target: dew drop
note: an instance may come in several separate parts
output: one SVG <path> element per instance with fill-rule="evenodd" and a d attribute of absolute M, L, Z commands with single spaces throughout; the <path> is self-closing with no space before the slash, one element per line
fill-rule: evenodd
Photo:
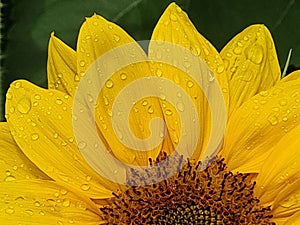
<path fill-rule="evenodd" d="M 114 84 L 112 80 L 110 79 L 106 81 L 105 86 L 108 88 L 112 88 Z"/>
<path fill-rule="evenodd" d="M 142 103 L 143 107 L 144 106 L 148 105 L 148 101 L 146 100 L 145 99 Z"/>
<path fill-rule="evenodd" d="M 154 110 L 152 106 L 149 106 L 148 109 L 148 113 L 151 114 L 155 111 Z"/>
<path fill-rule="evenodd" d="M 84 142 L 82 141 L 78 143 L 78 148 L 80 149 L 84 149 L 85 148 L 87 144 Z"/>
<path fill-rule="evenodd" d="M 89 94 L 88 93 L 87 98 L 88 102 L 92 103 L 94 101 L 93 97 Z"/>
<path fill-rule="evenodd" d="M 284 99 L 283 99 L 279 101 L 279 103 L 281 106 L 285 106 L 287 103 L 288 102 Z"/>
<path fill-rule="evenodd" d="M 79 64 L 82 68 L 83 67 L 85 66 L 85 61 L 83 60 L 81 60 Z"/>
<path fill-rule="evenodd" d="M 22 83 L 18 81 L 18 82 L 15 83 L 14 86 L 17 90 L 19 88 L 22 87 Z"/>
<path fill-rule="evenodd" d="M 191 88 L 195 85 L 194 84 L 193 82 L 189 80 L 187 83 L 187 87 Z"/>
<path fill-rule="evenodd" d="M 245 49 L 245 54 L 247 58 L 248 59 L 255 64 L 260 64 L 262 62 L 264 55 L 262 46 L 258 45 L 253 45 L 255 46 L 251 46 Z"/>
<path fill-rule="evenodd" d="M 173 114 L 173 112 L 169 109 L 168 109 L 165 111 L 166 115 L 170 115 L 169 116 Z"/>
<path fill-rule="evenodd" d="M 41 99 L 41 95 L 37 94 L 36 93 L 34 97 L 36 100 L 40 100 Z"/>
<path fill-rule="evenodd" d="M 270 116 L 268 119 L 268 120 L 272 126 L 274 126 L 278 124 L 278 118 L 275 116 Z"/>
<path fill-rule="evenodd" d="M 177 16 L 173 14 L 171 14 L 170 17 L 171 20 L 175 22 L 176 20 L 177 22 Z"/>
<path fill-rule="evenodd" d="M 225 68 L 224 65 L 221 65 L 217 67 L 217 73 L 222 73 L 223 72 Z"/>
<path fill-rule="evenodd" d="M 282 118 L 282 119 L 285 123 L 288 119 L 286 116 Z"/>
<path fill-rule="evenodd" d="M 37 133 L 33 133 L 31 136 L 31 140 L 35 141 L 39 139 L 39 135 Z"/>
<path fill-rule="evenodd" d="M 6 95 L 6 98 L 9 100 L 13 99 L 12 98 L 11 92 L 10 94 L 9 91 Z"/>
<path fill-rule="evenodd" d="M 185 108 L 184 104 L 182 102 L 178 102 L 176 105 L 177 109 L 181 112 L 183 112 Z"/>
<path fill-rule="evenodd" d="M 60 99 L 57 99 L 55 103 L 59 105 L 60 105 L 64 102 Z"/>
<path fill-rule="evenodd" d="M 119 42 L 120 40 L 120 36 L 116 34 L 115 35 L 114 33 L 113 38 L 116 42 Z"/>
<path fill-rule="evenodd" d="M 236 55 L 240 55 L 242 52 L 242 48 L 238 46 L 236 46 L 233 51 Z"/>
<path fill-rule="evenodd" d="M 31 107 L 31 103 L 30 99 L 29 99 L 25 97 L 25 98 L 20 99 L 18 103 L 17 104 L 17 109 L 20 113 L 25 114 L 26 114 L 30 111 Z"/>
<path fill-rule="evenodd" d="M 156 75 L 159 77 L 163 76 L 162 75 L 162 71 L 159 69 L 156 70 Z"/>
<path fill-rule="evenodd" d="M 25 212 L 29 215 L 31 216 L 35 213 L 31 210 L 25 210 Z"/>
<path fill-rule="evenodd" d="M 5 180 L 6 182 L 7 180 L 7 182 L 16 180 L 16 178 L 14 176 L 10 175 L 6 177 Z"/>
<path fill-rule="evenodd" d="M 64 207 L 69 207 L 70 205 L 70 200 L 69 199 L 65 199 L 62 204 Z"/>
<path fill-rule="evenodd" d="M 126 80 L 127 78 L 127 77 L 126 73 L 121 73 L 120 76 L 121 81 L 122 80 Z"/>
<path fill-rule="evenodd" d="M 59 133 L 54 133 L 53 137 L 56 139 L 57 139 L 59 135 L 57 134 Z"/>
<path fill-rule="evenodd" d="M 89 184 L 83 184 L 83 186 L 82 184 L 80 188 L 85 191 L 88 191 L 90 188 Z"/>
<path fill-rule="evenodd" d="M 5 212 L 10 215 L 14 213 L 15 212 L 13 208 L 14 207 L 10 207 L 6 209 Z"/>

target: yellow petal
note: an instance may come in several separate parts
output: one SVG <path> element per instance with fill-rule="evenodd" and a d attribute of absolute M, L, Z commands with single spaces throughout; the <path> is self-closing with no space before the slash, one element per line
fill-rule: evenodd
<path fill-rule="evenodd" d="M 25 224 L 31 225 L 42 224 L 48 225 L 59 224 L 68 224 L 97 225 L 103 222 L 98 214 L 99 212 L 95 205 L 90 201 L 77 196 L 73 193 L 51 181 L 39 180 L 23 180 L 21 181 L 5 182 L 0 184 L 0 223 L 8 225 Z"/>
<path fill-rule="evenodd" d="M 81 27 L 77 43 L 77 71 L 80 76 L 84 74 L 92 63 L 99 57 L 105 53 L 119 46 L 134 42 L 134 39 L 129 36 L 122 28 L 98 15 L 94 15 L 91 17 L 86 19 L 86 20 Z M 137 50 L 138 48 L 140 54 L 144 54 L 144 51 L 136 44 Z M 77 79 L 81 79 L 78 76 Z"/>
<path fill-rule="evenodd" d="M 278 141 L 286 135 L 296 126 L 300 124 L 299 114 L 300 110 L 299 104 L 300 98 L 300 79 L 288 82 L 282 82 L 267 91 L 263 91 L 253 97 L 246 102 L 237 110 L 233 113 L 228 122 L 223 151 L 223 155 L 230 169 L 235 171 L 246 172 L 251 172 L 258 173 L 264 161 Z"/>
<path fill-rule="evenodd" d="M 177 45 L 182 46 L 192 51 L 196 55 L 206 62 L 209 67 L 213 72 L 223 90 L 224 98 L 226 101 L 228 97 L 228 85 L 226 75 L 225 66 L 219 54 L 212 44 L 199 33 L 189 19 L 186 13 L 182 11 L 182 9 L 174 3 L 171 3 L 160 18 L 153 32 L 151 39 L 152 40 L 164 41 L 173 43 Z M 189 67 L 188 62 L 186 62 L 186 66 Z M 151 50 L 151 44 L 150 47 Z"/>
<path fill-rule="evenodd" d="M 286 221 L 286 222 L 282 224 L 285 225 L 296 225 L 300 224 L 300 212 L 296 213 L 287 220 Z M 281 225 L 280 223 L 279 225 Z"/>
<path fill-rule="evenodd" d="M 274 43 L 271 35 L 267 28 L 263 25 L 252 25 L 244 30 L 233 38 L 222 50 L 220 54 L 225 63 L 228 77 L 230 95 L 230 115 L 233 110 L 239 107 L 247 100 L 261 91 L 267 90 L 275 84 L 280 78 L 280 69 L 275 47 L 274 48 Z"/>
<path fill-rule="evenodd" d="M 72 125 L 72 107 L 73 99 L 68 95 L 62 92 L 55 90 L 46 90 L 38 87 L 26 81 L 20 80 L 12 83 L 7 95 L 11 96 L 6 102 L 7 120 L 14 138 L 17 143 L 29 159 L 41 169 L 45 173 L 57 182 L 67 185 L 81 193 L 96 198 L 103 198 L 111 196 L 111 191 L 103 187 L 112 188 L 117 188 L 113 184 L 100 177 L 85 161 L 79 151 L 73 134 Z"/>
<path fill-rule="evenodd" d="M 77 73 L 77 69 L 76 52 L 56 37 L 55 38 L 54 33 L 52 33 L 49 41 L 48 52 L 47 70 L 48 80 L 48 88 L 52 89 L 56 89 L 73 96 L 77 83 L 75 77 Z"/>
<path fill-rule="evenodd" d="M 225 66 L 219 54 L 216 50 L 196 29 L 184 11 L 174 3 L 172 3 L 167 8 L 159 20 L 152 34 L 151 40 L 172 43 L 177 46 L 181 46 L 189 50 L 206 63 L 213 73 L 210 78 L 210 81 L 214 81 L 215 77 L 219 83 L 226 103 L 228 103 L 228 87 Z M 197 159 L 203 152 L 204 146 L 206 146 L 210 136 L 211 128 L 210 109 L 208 105 L 207 98 L 203 93 L 201 87 L 188 75 L 188 71 L 197 65 L 191 65 L 191 59 L 182 55 L 181 62 L 185 67 L 183 71 L 180 71 L 175 67 L 177 62 L 174 59 L 174 67 L 158 63 L 155 65 L 161 72 L 162 77 L 165 77 L 180 86 L 184 91 L 190 95 L 193 102 L 197 109 L 200 123 L 200 129 L 201 136 L 199 137 L 198 150 L 195 156 Z M 150 57 L 159 61 L 161 57 L 161 54 L 164 54 L 163 49 L 165 47 L 153 42 L 149 46 L 149 53 Z M 165 115 L 166 121 L 170 120 L 170 124 L 176 122 Z M 206 80 L 202 75 L 202 71 L 199 71 L 199 79 Z M 193 114 L 190 110 L 191 116 Z"/>
<path fill-rule="evenodd" d="M 8 181 L 28 179 L 36 179 L 34 178 L 43 179 L 51 179 L 46 175 L 39 169 L 26 157 L 18 146 L 15 142 L 12 137 L 8 126 L 6 122 L 1 122 L 0 125 L 0 181 Z"/>
<path fill-rule="evenodd" d="M 300 211 L 300 180 L 298 180 L 293 183 L 287 185 L 281 189 L 279 193 L 276 197 L 273 205 L 272 206 L 272 213 L 274 216 L 274 218 L 287 218 L 292 215 Z"/>
<path fill-rule="evenodd" d="M 257 177 L 256 181 L 255 192 L 256 196 L 258 196 L 262 203 L 266 203 L 273 202 L 275 198 L 283 189 L 296 181 L 300 179 L 300 170 L 299 166 L 300 156 L 299 152 L 300 144 L 299 133 L 300 135 L 300 125 L 299 125 L 291 131 L 282 138 L 273 148 L 271 153 L 264 163 Z M 292 186 L 287 189 L 293 188 Z"/>
<path fill-rule="evenodd" d="M 300 78 L 300 70 L 296 70 L 298 71 L 295 71 L 290 74 L 289 74 L 279 81 L 281 82 L 285 82 L 298 79 Z"/>

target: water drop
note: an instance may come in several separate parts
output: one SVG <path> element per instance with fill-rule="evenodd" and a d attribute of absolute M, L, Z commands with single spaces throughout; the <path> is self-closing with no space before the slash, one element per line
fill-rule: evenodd
<path fill-rule="evenodd" d="M 142 103 L 143 106 L 146 106 L 148 103 L 147 99 L 146 101 L 145 99 Z"/>
<path fill-rule="evenodd" d="M 31 136 L 31 138 L 34 142 L 35 141 L 39 139 L 39 135 L 37 133 L 33 133 Z"/>
<path fill-rule="evenodd" d="M 273 124 L 273 126 L 278 124 L 278 118 L 275 116 L 271 116 L 268 118 L 268 122 L 269 121 L 272 126 Z"/>
<path fill-rule="evenodd" d="M 90 188 L 89 184 L 83 184 L 83 186 L 82 184 L 80 188 L 85 191 L 88 191 Z"/>
<path fill-rule="evenodd" d="M 175 22 L 176 20 L 177 22 L 177 16 L 175 14 L 171 14 L 170 17 L 171 20 Z"/>
<path fill-rule="evenodd" d="M 110 79 L 106 81 L 105 86 L 108 88 L 112 88 L 114 84 L 112 80 Z"/>
<path fill-rule="evenodd" d="M 169 116 L 173 114 L 173 112 L 169 109 L 168 109 L 165 111 L 166 115 L 170 115 Z"/>
<path fill-rule="evenodd" d="M 193 82 L 189 80 L 187 83 L 187 85 L 190 89 L 191 88 L 195 85 L 194 84 Z"/>
<path fill-rule="evenodd" d="M 5 212 L 10 215 L 14 213 L 15 212 L 13 208 L 14 207 L 10 207 L 6 209 Z"/>
<path fill-rule="evenodd" d="M 162 75 L 162 71 L 159 69 L 156 70 L 156 75 L 159 77 L 163 76 Z"/>
<path fill-rule="evenodd" d="M 70 205 L 70 200 L 69 199 L 65 199 L 62 204 L 64 207 L 69 207 Z"/>
<path fill-rule="evenodd" d="M 9 111 L 10 113 L 14 113 L 15 112 L 15 108 L 14 107 L 10 107 Z"/>
<path fill-rule="evenodd" d="M 283 99 L 279 101 L 279 103 L 281 106 L 285 106 L 287 103 L 288 102 L 284 99 Z"/>
<path fill-rule="evenodd" d="M 57 99 L 56 102 L 56 104 L 60 105 L 64 102 L 60 99 Z"/>
<path fill-rule="evenodd" d="M 18 103 L 17 104 L 17 109 L 20 113 L 25 114 L 26 114 L 30 111 L 31 107 L 31 103 L 30 99 L 29 99 L 25 97 L 25 98 L 20 99 Z"/>
<path fill-rule="evenodd" d="M 34 97 L 36 100 L 40 100 L 41 99 L 41 95 L 37 94 L 36 93 Z"/>
<path fill-rule="evenodd" d="M 79 149 L 83 149 L 88 145 L 84 142 L 82 141 L 78 143 L 78 147 Z"/>
<path fill-rule="evenodd" d="M 113 38 L 117 43 L 120 39 L 120 36 L 116 34 L 115 35 L 114 33 Z"/>
<path fill-rule="evenodd" d="M 176 105 L 177 109 L 181 112 L 183 112 L 185 107 L 183 103 L 182 102 L 178 102 Z"/>
<path fill-rule="evenodd" d="M 233 51 L 236 55 L 240 55 L 242 52 L 242 48 L 238 46 L 236 46 Z"/>
<path fill-rule="evenodd" d="M 25 210 L 25 212 L 29 215 L 31 216 L 35 213 L 31 210 Z"/>
<path fill-rule="evenodd" d="M 148 109 L 148 113 L 152 114 L 154 111 L 153 107 L 151 106 L 149 106 Z"/>
<path fill-rule="evenodd" d="M 7 180 L 7 182 L 16 180 L 16 178 L 14 176 L 10 175 L 6 177 L 5 180 L 6 182 Z"/>
<path fill-rule="evenodd" d="M 17 90 L 19 88 L 22 87 L 22 83 L 18 81 L 18 82 L 15 83 L 14 86 Z"/>
<path fill-rule="evenodd" d="M 219 65 L 217 68 L 217 73 L 222 73 L 223 72 L 225 68 L 224 65 Z"/>
<path fill-rule="evenodd" d="M 85 61 L 83 60 L 81 60 L 79 64 L 82 68 L 83 67 L 85 66 Z"/>
<path fill-rule="evenodd" d="M 120 76 L 121 81 L 122 80 L 126 80 L 127 78 L 127 77 L 126 73 L 121 73 Z"/>
<path fill-rule="evenodd" d="M 9 91 L 6 95 L 6 98 L 9 100 L 13 99 L 12 98 L 11 92 L 10 94 Z"/>
<path fill-rule="evenodd" d="M 59 133 L 54 133 L 53 137 L 56 139 L 57 139 L 59 135 L 57 134 Z"/>
<path fill-rule="evenodd" d="M 249 46 L 249 47 L 245 49 L 245 54 L 247 58 L 248 59 L 255 64 L 260 64 L 262 62 L 264 55 L 263 49 L 262 46 L 258 45 L 253 45 L 255 46 Z"/>
<path fill-rule="evenodd" d="M 88 94 L 87 97 L 88 102 L 92 103 L 94 100 L 92 96 L 93 95 Z"/>

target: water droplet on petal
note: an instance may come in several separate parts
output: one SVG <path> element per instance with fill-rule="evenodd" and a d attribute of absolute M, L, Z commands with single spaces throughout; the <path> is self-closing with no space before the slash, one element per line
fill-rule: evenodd
<path fill-rule="evenodd" d="M 153 107 L 151 106 L 149 106 L 148 109 L 148 113 L 152 114 L 154 111 Z"/>
<path fill-rule="evenodd" d="M 171 110 L 169 109 L 168 109 L 165 111 L 166 115 L 172 115 L 173 114 Z"/>
<path fill-rule="evenodd" d="M 60 99 L 57 99 L 56 102 L 56 104 L 60 105 L 64 102 Z"/>
<path fill-rule="evenodd" d="M 84 142 L 82 141 L 78 143 L 78 148 L 80 149 L 84 149 L 85 148 L 87 144 Z"/>
<path fill-rule="evenodd" d="M 15 212 L 13 208 L 14 207 L 10 207 L 6 209 L 5 212 L 10 215 L 14 213 Z"/>
<path fill-rule="evenodd" d="M 112 88 L 114 84 L 112 80 L 110 79 L 106 81 L 105 86 L 108 88 Z"/>
<path fill-rule="evenodd" d="M 126 73 L 121 73 L 120 76 L 121 81 L 122 80 L 126 80 L 127 78 L 127 77 Z"/>
<path fill-rule="evenodd" d="M 255 64 L 260 64 L 262 62 L 264 55 L 263 49 L 262 46 L 258 45 L 253 45 L 255 46 L 251 46 L 245 49 L 245 53 L 247 58 L 252 62 Z"/>
<path fill-rule="evenodd" d="M 17 104 L 17 108 L 19 112 L 23 114 L 27 114 L 30 111 L 31 107 L 31 103 L 30 99 L 29 99 L 25 97 L 25 98 L 20 99 L 18 103 Z"/>
<path fill-rule="evenodd" d="M 162 71 L 159 69 L 156 70 L 156 75 L 160 77 L 162 76 Z"/>
<path fill-rule="evenodd" d="M 29 215 L 31 216 L 35 213 L 31 210 L 25 210 L 25 212 Z"/>
<path fill-rule="evenodd" d="M 171 20 L 175 22 L 176 20 L 177 22 L 177 16 L 175 14 L 171 14 L 170 17 Z"/>
<path fill-rule="evenodd" d="M 177 109 L 181 112 L 183 112 L 185 107 L 183 103 L 182 102 L 178 102 L 176 105 Z"/>
<path fill-rule="evenodd" d="M 225 68 L 224 65 L 221 65 L 217 67 L 217 71 L 218 73 L 222 73 L 223 72 Z"/>
<path fill-rule="evenodd" d="M 278 124 L 278 118 L 275 116 L 270 116 L 268 119 L 268 120 L 270 123 L 270 124 L 274 126 Z"/>
<path fill-rule="evenodd" d="M 279 103 L 281 106 L 285 106 L 287 103 L 288 102 L 284 99 L 283 99 L 279 101 Z"/>
<path fill-rule="evenodd" d="M 83 184 L 83 186 L 82 184 L 80 188 L 85 191 L 88 191 L 90 188 L 89 184 Z"/>
<path fill-rule="evenodd" d="M 9 91 L 6 95 L 6 99 L 11 100 L 12 98 L 11 92 L 10 94 Z"/>
<path fill-rule="evenodd" d="M 145 99 L 142 103 L 143 106 L 146 106 L 148 103 L 147 99 L 146 101 Z"/>
<path fill-rule="evenodd" d="M 240 55 L 242 52 L 242 48 L 238 46 L 236 46 L 233 51 L 236 55 Z"/>
<path fill-rule="evenodd" d="M 33 133 L 31 136 L 31 138 L 34 142 L 35 141 L 39 139 L 39 135 L 37 133 Z"/>
<path fill-rule="evenodd" d="M 194 84 L 192 81 L 188 81 L 187 84 L 188 87 L 191 88 L 195 85 Z"/>
<path fill-rule="evenodd" d="M 65 199 L 62 204 L 64 207 L 69 207 L 70 205 L 70 200 L 69 199 Z"/>
<path fill-rule="evenodd" d="M 118 42 L 120 40 L 120 36 L 116 34 L 114 34 L 113 37 L 116 42 Z"/>
<path fill-rule="evenodd" d="M 17 90 L 19 88 L 22 87 L 22 83 L 18 81 L 18 82 L 15 83 L 14 86 Z"/>
<path fill-rule="evenodd" d="M 81 60 L 79 64 L 82 68 L 83 67 L 85 66 L 85 61 L 83 60 Z"/>

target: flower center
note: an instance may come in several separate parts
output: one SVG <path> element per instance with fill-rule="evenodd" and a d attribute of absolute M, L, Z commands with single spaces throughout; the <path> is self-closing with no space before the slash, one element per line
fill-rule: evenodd
<path fill-rule="evenodd" d="M 233 173 L 227 170 L 226 166 L 223 159 L 216 159 L 204 170 L 198 170 L 199 164 L 194 164 L 189 162 L 175 175 L 160 183 L 146 186 L 129 187 L 126 191 L 115 194 L 113 203 L 102 208 L 103 215 L 109 225 L 116 224 L 131 224 L 135 225 L 148 224 L 159 224 L 164 225 L 183 224 L 234 224 L 262 224 L 267 225 L 276 224 L 270 221 L 272 217 L 270 207 L 264 207 L 259 204 L 259 200 L 253 194 L 253 190 L 255 185 L 250 174 Z M 133 183 L 136 178 L 134 174 L 131 177 Z M 161 172 L 156 176 L 161 176 Z"/>

